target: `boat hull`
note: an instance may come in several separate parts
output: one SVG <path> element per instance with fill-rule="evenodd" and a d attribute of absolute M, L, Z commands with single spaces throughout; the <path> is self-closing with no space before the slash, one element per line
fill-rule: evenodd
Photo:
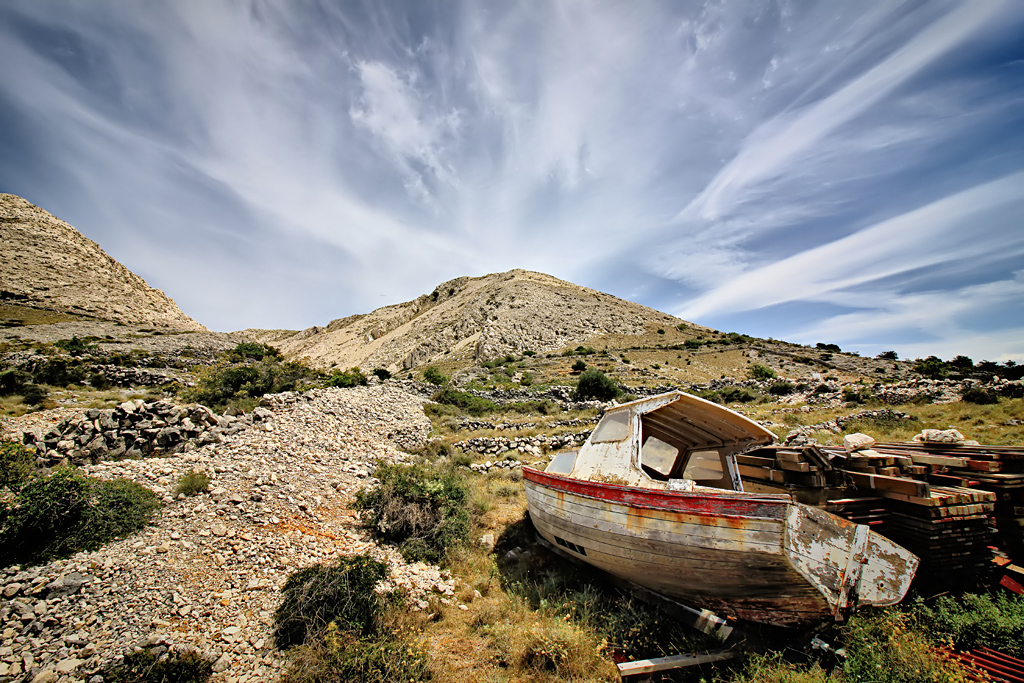
<path fill-rule="evenodd" d="M 728 491 L 675 492 L 585 481 L 524 468 L 527 501 L 533 522 L 541 536 L 599 569 L 691 605 L 735 618 L 790 627 L 802 627 L 844 615 L 846 595 L 841 595 L 848 565 L 859 565 L 877 549 L 869 544 L 852 564 L 853 550 L 844 549 L 845 538 L 853 539 L 855 525 L 839 520 L 835 525 L 818 511 L 795 510 L 788 496 L 747 494 Z M 893 587 L 896 602 L 907 588 Z M 896 581 L 909 587 L 909 577 L 897 577 Z M 893 574 L 907 569 L 895 567 Z"/>

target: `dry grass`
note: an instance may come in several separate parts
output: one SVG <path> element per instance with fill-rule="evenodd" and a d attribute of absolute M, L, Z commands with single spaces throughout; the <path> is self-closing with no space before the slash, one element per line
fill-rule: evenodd
<path fill-rule="evenodd" d="M 764 404 L 742 409 L 743 413 L 752 419 L 786 424 L 787 428 L 774 428 L 775 433 L 781 437 L 791 428 L 816 424 L 866 410 L 890 407 L 917 418 L 913 421 L 903 421 L 891 423 L 866 421 L 849 423 L 840 434 L 820 430 L 812 435 L 823 443 L 840 444 L 844 434 L 863 432 L 881 441 L 908 441 L 923 429 L 939 429 L 956 428 L 968 439 L 973 439 L 987 445 L 1024 446 L 1024 426 L 1007 424 L 1011 419 L 1024 420 L 1024 399 L 1004 399 L 993 405 L 981 405 L 959 402 L 940 404 L 885 406 L 868 405 L 838 408 L 818 408 L 804 413 L 797 407 Z"/>

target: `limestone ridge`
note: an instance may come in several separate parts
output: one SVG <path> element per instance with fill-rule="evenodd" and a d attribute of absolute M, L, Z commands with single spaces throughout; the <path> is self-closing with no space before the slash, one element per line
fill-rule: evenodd
<path fill-rule="evenodd" d="M 652 309 L 540 273 L 519 270 L 473 278 L 461 277 L 442 283 L 431 292 L 409 302 L 383 307 L 370 313 L 334 320 L 325 327 L 313 327 L 297 332 L 278 330 L 245 330 L 248 335 L 279 347 L 286 355 L 304 358 L 319 367 L 384 367 L 394 371 L 442 360 L 471 359 L 481 361 L 530 350 L 541 353 L 584 343 L 604 335 L 641 335 L 653 328 L 673 326 L 682 321 Z"/>
<path fill-rule="evenodd" d="M 144 280 L 130 271 L 70 225 L 16 195 L 0 194 L 0 297 L 9 302 L 127 324 L 139 324 L 178 331 L 206 331 L 205 327 L 183 313 L 174 302 L 161 291 L 148 286 Z"/>

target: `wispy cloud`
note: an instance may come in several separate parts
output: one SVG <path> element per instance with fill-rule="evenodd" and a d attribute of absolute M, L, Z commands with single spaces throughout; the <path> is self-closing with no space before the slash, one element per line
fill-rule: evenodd
<path fill-rule="evenodd" d="M 832 334 L 868 347 L 914 327 L 920 347 L 982 346 L 992 320 L 1013 318 L 1014 272 L 1024 268 L 1015 215 L 1020 215 L 1024 166 L 1024 8 L 1010 1 L 895 3 L 576 3 L 322 4 L 312 0 L 124 6 L 109 1 L 12 0 L 0 14 L 0 190 L 16 192 L 66 218 L 213 328 L 304 326 L 416 296 L 445 278 L 521 267 L 538 269 L 711 323 L 724 317 L 826 303 L 847 312 L 786 328 L 797 337 Z M 920 272 L 956 261 L 962 282 L 921 286 Z M 908 311 L 944 301 L 945 325 L 926 326 Z"/>

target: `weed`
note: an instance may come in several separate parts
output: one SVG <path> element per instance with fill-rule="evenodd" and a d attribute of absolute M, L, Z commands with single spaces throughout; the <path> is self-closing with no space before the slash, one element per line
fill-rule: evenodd
<path fill-rule="evenodd" d="M 165 656 L 159 657 L 148 650 L 144 649 L 126 654 L 121 662 L 101 671 L 100 674 L 106 683 L 205 683 L 212 674 L 213 661 L 192 650 L 181 652 L 172 652 Z"/>
<path fill-rule="evenodd" d="M 23 486 L 11 502 L 4 504 L 0 523 L 0 566 L 28 562 L 43 562 L 53 558 L 68 556 L 79 551 L 97 549 L 110 540 L 142 528 L 159 504 L 156 494 L 136 483 L 125 479 L 105 481 L 84 476 L 77 469 L 66 467 L 57 469 L 49 476 L 32 480 Z"/>
<path fill-rule="evenodd" d="M 365 555 L 338 557 L 333 565 L 317 564 L 291 574 L 282 588 L 282 602 L 274 614 L 274 636 L 277 647 L 282 649 L 312 641 L 332 624 L 338 629 L 360 635 L 370 635 L 378 632 L 385 606 L 385 599 L 375 591 L 376 585 L 388 576 L 388 569 L 384 563 Z"/>
<path fill-rule="evenodd" d="M 193 496 L 207 491 L 210 481 L 209 477 L 205 473 L 201 472 L 189 471 L 181 476 L 178 481 L 174 491 L 175 495 Z"/>
<path fill-rule="evenodd" d="M 434 562 L 442 561 L 450 550 L 466 542 L 470 531 L 468 507 L 469 489 L 463 476 L 452 466 L 398 465 L 384 464 L 377 468 L 375 475 L 379 482 L 374 488 L 356 493 L 355 508 L 363 512 L 363 519 L 380 536 L 388 541 L 398 543 L 403 556 L 409 561 L 420 560 Z"/>

